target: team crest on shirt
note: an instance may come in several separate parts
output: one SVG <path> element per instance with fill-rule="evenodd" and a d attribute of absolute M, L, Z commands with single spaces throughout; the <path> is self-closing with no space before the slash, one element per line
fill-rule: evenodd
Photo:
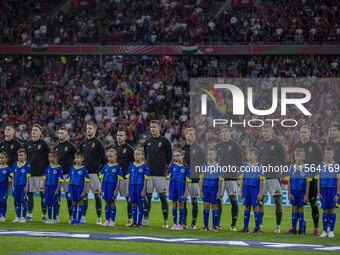
<path fill-rule="evenodd" d="M 305 176 L 305 173 L 303 172 L 302 171 L 301 176 Z"/>
<path fill-rule="evenodd" d="M 79 173 L 81 176 L 82 172 L 83 171 L 78 171 L 78 175 Z"/>
<path fill-rule="evenodd" d="M 10 148 L 13 149 L 14 147 L 13 143 Z"/>
<path fill-rule="evenodd" d="M 312 147 L 309 147 L 309 152 L 312 152 Z"/>
<path fill-rule="evenodd" d="M 193 148 L 193 154 L 197 153 L 196 152 L 195 148 L 194 150 Z"/>
<path fill-rule="evenodd" d="M 139 172 L 142 173 L 143 171 L 142 167 L 141 169 L 140 167 Z"/>
<path fill-rule="evenodd" d="M 57 174 L 57 170 L 55 170 L 54 169 L 53 174 Z"/>
<path fill-rule="evenodd" d="M 158 147 L 161 147 L 162 145 L 161 141 L 160 143 L 159 141 Z"/>
<path fill-rule="evenodd" d="M 95 143 L 93 143 L 92 146 L 93 149 L 95 147 Z"/>
<path fill-rule="evenodd" d="M 272 145 L 271 148 L 271 150 L 274 150 L 274 145 Z"/>
<path fill-rule="evenodd" d="M 183 169 L 182 167 L 181 172 L 184 173 L 185 171 L 184 167 Z"/>
<path fill-rule="evenodd" d="M 126 149 L 125 150 L 124 148 L 123 153 L 126 153 Z"/>
<path fill-rule="evenodd" d="M 38 148 L 38 150 L 41 149 L 41 145 L 39 145 Z"/>
<path fill-rule="evenodd" d="M 24 173 L 25 173 L 25 169 L 22 169 L 21 172 Z"/>
<path fill-rule="evenodd" d="M 116 169 L 112 169 L 112 172 L 115 173 L 116 171 Z"/>
<path fill-rule="evenodd" d="M 71 197 L 71 193 L 68 193 L 68 197 Z"/>
<path fill-rule="evenodd" d="M 229 146 L 228 150 L 231 151 L 232 147 L 233 146 Z"/>
<path fill-rule="evenodd" d="M 68 150 L 68 147 L 65 147 L 65 152 L 69 151 Z"/>
<path fill-rule="evenodd" d="M 8 172 L 5 170 L 4 169 L 2 173 L 5 174 Z"/>

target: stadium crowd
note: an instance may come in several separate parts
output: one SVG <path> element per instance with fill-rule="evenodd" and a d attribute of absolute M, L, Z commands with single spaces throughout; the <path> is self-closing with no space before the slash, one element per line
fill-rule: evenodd
<path fill-rule="evenodd" d="M 218 15 L 211 12 L 214 1 L 208 0 L 189 0 L 181 3 L 162 1 L 145 1 L 141 3 L 133 1 L 121 1 L 118 5 L 117 1 L 101 1 L 103 11 L 99 12 L 93 7 L 90 12 L 83 9 L 73 9 L 66 15 L 61 10 L 53 21 L 48 15 L 41 15 L 35 10 L 36 6 L 35 1 L 1 1 L 0 6 L 0 44 L 25 44 L 35 42 L 42 43 L 51 42 L 65 44 L 98 43 L 105 44 L 125 44 L 129 43 L 150 44 L 190 44 L 201 43 L 204 37 L 219 37 L 221 42 L 233 44 L 238 43 L 254 44 L 287 43 L 303 43 L 307 42 L 322 43 L 326 42 L 333 43 L 340 41 L 339 14 L 339 2 L 315 0 L 316 1 L 290 1 L 286 0 L 274 1 L 273 6 L 240 9 L 234 8 Z"/>
<path fill-rule="evenodd" d="M 88 57 L 68 58 L 66 65 L 59 59 L 51 57 L 34 57 L 30 59 L 8 56 L 6 62 L 2 56 L 0 115 L 1 130 L 9 123 L 17 128 L 16 138 L 22 142 L 30 139 L 30 132 L 33 124 L 38 123 L 44 127 L 44 139 L 52 148 L 57 141 L 57 131 L 60 126 L 65 126 L 69 131 L 69 139 L 77 145 L 85 138 L 85 122 L 94 121 L 99 125 L 98 137 L 103 141 L 106 148 L 110 148 L 115 142 L 115 135 L 118 128 L 128 127 L 128 142 L 132 145 L 141 144 L 146 137 L 139 139 L 139 134 L 144 134 L 147 123 L 155 117 L 163 122 L 162 135 L 171 140 L 174 150 L 184 143 L 183 129 L 190 126 L 189 102 L 190 98 L 189 78 L 223 78 L 227 81 L 233 78 L 243 78 L 239 84 L 244 90 L 249 86 L 253 87 L 256 95 L 261 95 L 257 109 L 269 109 L 271 105 L 271 88 L 276 87 L 283 82 L 282 78 L 296 78 L 301 87 L 308 87 L 314 97 L 321 99 L 311 101 L 308 106 L 314 113 L 311 118 L 305 118 L 292 108 L 286 119 L 294 118 L 298 123 L 298 127 L 289 129 L 277 126 L 273 135 L 285 145 L 287 155 L 290 154 L 292 145 L 299 139 L 299 127 L 306 123 L 312 125 L 312 139 L 321 143 L 329 141 L 329 126 L 339 120 L 339 107 L 337 103 L 340 99 L 340 92 L 336 83 L 339 76 L 338 59 L 309 55 L 310 56 L 274 57 L 242 59 L 234 69 L 222 70 L 217 69 L 217 61 L 225 61 L 214 57 L 206 56 L 202 58 L 191 56 L 165 58 L 150 56 L 144 57 L 107 57 L 102 68 Z M 191 120 L 196 129 L 198 141 L 204 149 L 220 140 L 218 131 L 203 121 Z M 253 146 L 262 136 L 259 130 L 239 127 L 233 129 L 233 138 L 246 150 Z M 113 111 L 112 116 L 96 107 L 112 107 Z M 25 78 L 23 82 L 17 81 L 14 77 L 22 71 Z M 228 114 L 222 114 L 221 117 L 237 119 L 230 114 L 232 107 L 228 107 Z M 255 118 L 250 113 L 246 112 L 245 119 Z M 13 90 L 11 85 L 14 81 L 18 82 Z M 292 159 L 288 155 L 287 163 Z M 327 78 L 322 81 L 316 78 Z M 292 83 L 286 86 L 297 86 Z M 272 117 L 277 117 L 278 111 Z"/>

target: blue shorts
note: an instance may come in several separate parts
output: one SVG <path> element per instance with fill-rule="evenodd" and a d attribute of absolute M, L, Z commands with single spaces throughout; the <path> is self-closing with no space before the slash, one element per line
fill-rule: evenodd
<path fill-rule="evenodd" d="M 259 191 L 259 187 L 256 187 L 245 185 L 243 187 L 243 205 L 246 206 L 250 206 L 248 205 L 255 207 L 255 206 L 259 206 L 259 200 L 257 200 L 257 198 Z"/>
<path fill-rule="evenodd" d="M 83 193 L 84 187 L 82 186 L 78 186 L 70 184 L 69 186 L 68 195 L 68 200 L 74 201 L 78 201 L 84 199 L 81 197 L 82 191 Z"/>
<path fill-rule="evenodd" d="M 305 191 L 291 190 L 291 193 L 293 196 L 294 197 L 292 203 L 290 204 L 297 206 L 302 206 L 304 205 L 304 201 L 303 201 L 305 193 L 306 193 Z"/>
<path fill-rule="evenodd" d="M 323 199 L 321 199 L 321 207 L 324 211 L 326 209 L 331 209 L 336 208 L 336 204 L 334 200 L 333 200 L 336 194 L 336 189 L 335 187 L 333 188 L 322 188 L 320 189 L 321 197 L 322 195 Z"/>
<path fill-rule="evenodd" d="M 59 189 L 59 193 L 56 197 L 55 194 L 55 192 L 57 188 L 57 186 L 46 186 L 45 193 L 43 199 L 43 205 L 46 206 L 56 206 L 60 205 L 60 199 L 61 193 Z"/>
<path fill-rule="evenodd" d="M 203 202 L 208 202 L 212 204 L 217 204 L 221 202 L 221 198 L 217 199 L 216 199 L 218 191 L 218 187 L 213 187 L 203 186 Z"/>
<path fill-rule="evenodd" d="M 0 203 L 6 202 L 7 198 L 6 199 L 6 195 L 8 188 L 8 182 L 3 182 L 1 183 L 0 184 Z"/>
<path fill-rule="evenodd" d="M 28 194 L 26 194 L 24 193 L 25 185 L 15 185 L 14 188 L 14 202 L 17 203 L 24 203 L 29 202 L 29 199 Z"/>
<path fill-rule="evenodd" d="M 143 190 L 144 184 L 130 184 L 129 187 L 130 196 L 129 201 L 131 203 L 143 204 L 147 202 L 147 199 L 145 195 L 145 197 L 141 197 L 141 193 Z M 147 188 L 145 191 L 145 194 L 147 194 Z"/>
<path fill-rule="evenodd" d="M 103 182 L 102 188 L 102 192 L 103 194 L 102 199 L 110 203 L 115 201 L 114 192 L 116 190 L 117 184 L 115 183 L 107 183 Z"/>
<path fill-rule="evenodd" d="M 185 189 L 185 183 L 183 183 L 175 181 L 170 181 L 169 190 L 170 193 L 169 200 L 176 201 L 183 201 L 183 197 Z"/>

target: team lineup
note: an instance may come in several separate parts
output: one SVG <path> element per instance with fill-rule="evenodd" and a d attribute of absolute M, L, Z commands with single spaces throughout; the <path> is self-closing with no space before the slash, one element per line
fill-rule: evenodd
<path fill-rule="evenodd" d="M 263 171 L 272 167 L 282 168 L 286 163 L 284 146 L 273 138 L 273 129 L 271 125 L 263 125 L 262 130 L 263 140 L 247 151 L 247 161 L 244 165 L 242 147 L 231 139 L 231 128 L 225 125 L 221 127 L 221 141 L 208 149 L 207 155 L 195 141 L 195 128 L 185 129 L 186 144 L 173 152 L 170 140 L 160 135 L 162 123 L 156 119 L 150 122 L 151 136 L 142 147 L 135 149 L 125 142 L 127 134 L 125 129 L 117 130 L 117 144 L 106 152 L 102 143 L 96 136 L 97 127 L 95 123 L 89 122 L 86 129 L 87 137 L 80 144 L 78 148 L 67 140 L 68 132 L 63 126 L 58 130 L 59 142 L 51 151 L 46 142 L 40 138 L 44 129 L 39 125 L 35 124 L 32 129 L 32 138 L 23 146 L 13 138 L 15 131 L 15 127 L 7 126 L 5 130 L 5 140 L 0 143 L 0 221 L 6 221 L 7 199 L 11 187 L 13 192 L 16 212 L 15 222 L 23 223 L 33 221 L 34 191 L 39 192 L 41 197 L 42 222 L 53 224 L 59 222 L 61 190 L 65 191 L 70 225 L 78 225 L 86 223 L 86 215 L 88 207 L 88 195 L 91 190 L 94 195 L 97 218 L 96 224 L 106 226 L 115 226 L 116 210 L 116 198 L 118 193 L 127 200 L 127 227 L 147 227 L 151 208 L 152 194 L 154 190 L 159 194 L 164 221 L 162 228 L 169 228 L 167 194 L 172 203 L 173 225 L 171 230 L 196 229 L 196 221 L 199 214 L 198 197 L 203 201 L 203 216 L 204 226 L 200 231 L 218 231 L 222 229 L 221 217 L 222 211 L 221 199 L 226 191 L 231 203 L 231 218 L 230 231 L 237 231 L 236 224 L 238 217 L 238 195 L 243 201 L 244 209 L 244 226 L 240 233 L 252 232 L 259 235 L 263 230 L 264 202 L 268 192 L 274 198 L 276 222 L 274 233 L 281 233 L 280 227 L 282 218 L 281 183 L 282 171 Z M 321 201 L 323 231 L 319 237 L 334 237 L 334 228 L 336 220 L 336 209 L 340 192 L 340 175 L 333 169 L 339 169 L 340 155 L 340 124 L 334 124 L 331 129 L 332 142 L 322 151 L 320 145 L 310 140 L 311 128 L 305 124 L 300 130 L 300 141 L 294 145 L 292 150 L 294 164 L 290 165 L 285 177 L 288 182 L 288 196 L 292 206 L 292 228 L 285 233 L 304 235 L 304 205 L 310 204 L 314 226 L 313 235 L 319 235 L 319 210 L 317 204 L 317 198 Z M 209 167 L 211 169 L 233 166 L 237 171 L 215 171 L 197 172 L 192 169 Z M 188 225 L 187 199 L 190 194 L 192 206 L 192 221 Z M 250 208 L 253 207 L 255 222 L 255 230 L 249 230 Z M 102 200 L 105 200 L 105 221 L 102 225 Z M 208 228 L 210 207 L 212 211 L 212 228 Z M 323 171 L 313 171 L 316 166 Z M 240 188 L 236 181 L 241 178 Z"/>

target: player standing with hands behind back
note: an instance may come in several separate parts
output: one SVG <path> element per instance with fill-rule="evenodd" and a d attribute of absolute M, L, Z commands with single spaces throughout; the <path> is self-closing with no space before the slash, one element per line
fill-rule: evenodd
<path fill-rule="evenodd" d="M 144 144 L 145 159 L 147 160 L 147 165 L 150 172 L 150 178 L 147 189 L 148 193 L 147 196 L 148 200 L 144 207 L 144 217 L 143 226 L 148 226 L 148 221 L 149 213 L 151 209 L 152 192 L 156 189 L 156 192 L 159 193 L 163 215 L 164 219 L 163 228 L 168 228 L 168 205 L 166 193 L 167 189 L 166 173 L 167 167 L 171 162 L 172 158 L 172 147 L 170 141 L 166 138 L 160 135 L 160 130 L 162 125 L 159 120 L 153 120 L 150 122 L 150 126 L 152 137 L 146 140 Z"/>
<path fill-rule="evenodd" d="M 30 179 L 29 192 L 28 212 L 27 217 L 27 221 L 33 221 L 33 214 L 32 214 L 34 206 L 34 190 L 40 193 L 41 199 L 42 218 L 41 222 L 46 222 L 46 206 L 43 205 L 43 196 L 44 180 L 41 178 L 49 164 L 48 159 L 50 148 L 46 142 L 40 138 L 43 132 L 43 128 L 38 124 L 34 124 L 31 133 L 31 140 L 27 141 L 24 147 L 27 152 L 27 160 L 31 167 L 31 173 L 32 175 Z"/>
<path fill-rule="evenodd" d="M 264 207 L 265 199 L 268 193 L 274 197 L 275 207 L 276 221 L 276 225 L 274 233 L 280 233 L 280 226 L 282 218 L 282 198 L 281 200 L 282 191 L 280 177 L 281 179 L 281 171 L 276 172 L 274 168 L 278 168 L 283 169 L 282 167 L 286 165 L 285 156 L 285 150 L 282 144 L 273 138 L 273 126 L 267 124 L 262 127 L 262 133 L 264 140 L 260 141 L 255 147 L 260 151 L 259 162 L 262 166 L 265 173 L 265 177 L 262 194 L 262 207 L 260 204 L 260 211 L 261 215 L 260 220 L 260 230 L 262 233 L 262 227 L 264 212 Z"/>
<path fill-rule="evenodd" d="M 101 197 L 99 193 L 101 183 L 99 179 L 99 173 L 101 169 L 106 163 L 107 160 L 103 143 L 95 136 L 97 129 L 97 125 L 92 122 L 88 122 L 86 130 L 87 134 L 87 138 L 80 143 L 79 147 L 79 151 L 83 153 L 84 157 L 84 165 L 88 171 L 90 179 L 90 183 L 87 187 L 86 193 L 88 194 L 91 189 L 94 194 L 95 198 L 95 203 L 97 214 L 97 219 L 96 224 L 101 226 L 101 221 L 102 207 Z M 86 216 L 88 205 L 88 198 L 84 202 L 84 210 L 83 215 L 81 219 L 81 223 L 86 223 Z"/>
<path fill-rule="evenodd" d="M 58 162 L 62 169 L 63 175 L 64 180 L 66 180 L 70 169 L 74 164 L 74 156 L 77 151 L 77 149 L 75 145 L 67 140 L 68 132 L 68 130 L 64 127 L 60 127 L 58 131 L 58 132 L 59 143 L 58 144 L 54 146 L 53 150 L 57 150 L 59 155 Z M 64 181 L 61 185 L 66 195 L 67 204 L 69 215 L 69 224 L 72 220 L 72 201 L 71 201 L 67 199 L 68 195 L 68 182 Z M 58 216 L 60 212 L 60 205 L 58 208 Z M 57 223 L 59 220 L 57 215 L 57 217 Z"/>

